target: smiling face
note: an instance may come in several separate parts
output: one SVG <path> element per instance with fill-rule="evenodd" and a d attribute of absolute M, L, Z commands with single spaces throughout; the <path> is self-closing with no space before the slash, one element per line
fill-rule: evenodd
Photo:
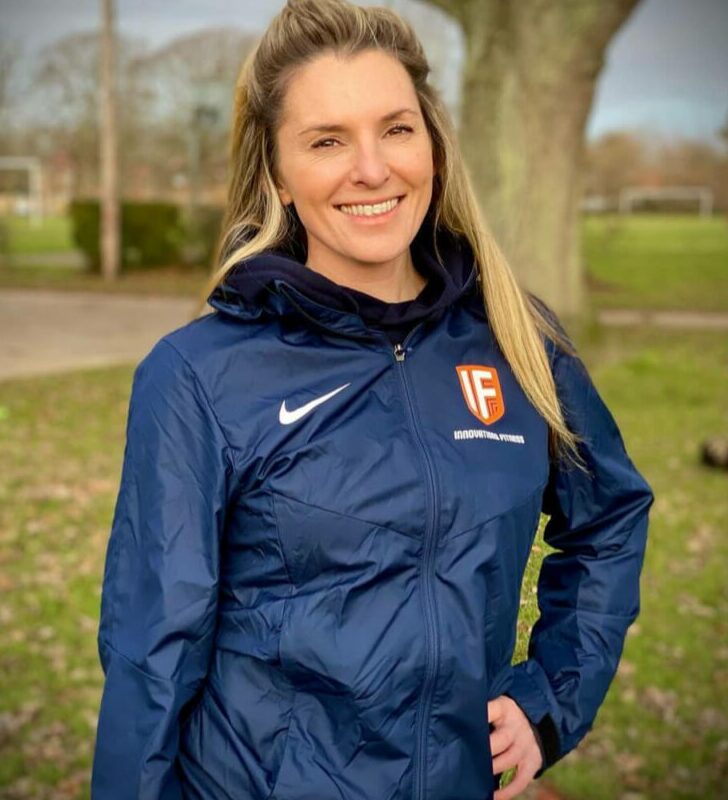
<path fill-rule="evenodd" d="M 308 235 L 308 265 L 344 284 L 363 271 L 385 274 L 407 269 L 410 245 L 424 219 L 431 200 L 434 171 L 432 145 L 412 82 L 404 67 L 392 55 L 372 49 L 348 58 L 328 53 L 298 69 L 292 77 L 284 99 L 281 124 L 276 134 L 278 188 L 283 204 L 293 203 Z"/>

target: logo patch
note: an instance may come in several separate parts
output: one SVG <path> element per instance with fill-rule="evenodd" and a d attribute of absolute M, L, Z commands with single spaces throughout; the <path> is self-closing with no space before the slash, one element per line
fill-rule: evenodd
<path fill-rule="evenodd" d="M 495 368 L 481 365 L 457 365 L 456 369 L 467 406 L 474 416 L 486 425 L 491 425 L 503 417 L 505 410 L 505 406 L 497 372 Z"/>
<path fill-rule="evenodd" d="M 283 425 L 288 425 L 297 422 L 308 414 L 320 405 L 324 403 L 349 386 L 351 383 L 347 383 L 330 392 L 313 400 L 310 401 L 304 405 L 292 410 L 287 408 L 285 399 L 282 403 L 279 410 L 279 422 Z"/>

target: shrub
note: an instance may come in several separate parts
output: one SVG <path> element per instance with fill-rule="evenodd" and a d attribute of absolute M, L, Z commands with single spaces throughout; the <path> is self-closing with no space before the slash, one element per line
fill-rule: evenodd
<path fill-rule="evenodd" d="M 185 248 L 185 261 L 189 263 L 211 267 L 214 258 L 223 220 L 224 207 L 210 205 L 204 205 L 195 207 L 193 217 L 186 222 L 187 240 Z"/>
<path fill-rule="evenodd" d="M 123 201 L 121 205 L 121 263 L 123 268 L 128 269 L 167 265 L 179 262 L 185 235 L 182 225 L 179 207 L 171 203 Z M 84 253 L 90 270 L 96 272 L 100 271 L 100 206 L 98 200 L 76 200 L 71 203 L 70 212 L 75 245 Z"/>

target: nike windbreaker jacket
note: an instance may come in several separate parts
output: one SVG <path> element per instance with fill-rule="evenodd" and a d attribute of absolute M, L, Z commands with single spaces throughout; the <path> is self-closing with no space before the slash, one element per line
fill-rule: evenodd
<path fill-rule="evenodd" d="M 639 585 L 652 492 L 626 454 L 620 434 L 580 360 L 548 345 L 555 380 L 568 422 L 584 439 L 582 453 L 591 474 L 549 461 L 546 424 L 526 399 L 494 341 L 481 302 L 471 251 L 456 241 L 443 239 L 444 268 L 458 290 L 395 344 L 355 313 L 324 305 L 276 274 L 291 271 L 292 255 L 268 252 L 239 267 L 209 298 L 215 311 L 163 337 L 134 372 L 123 467 L 105 568 L 99 646 L 105 677 L 92 779 L 94 800 L 487 800 L 495 791 L 486 703 L 503 693 L 514 698 L 540 733 L 546 768 L 574 748 L 591 727 L 616 670 L 627 629 L 639 613 Z M 526 661 L 512 665 L 523 573 L 542 512 L 550 516 L 544 537 L 557 551 L 545 557 L 538 584 L 539 619 L 532 632 Z M 420 237 L 416 258 L 437 262 Z"/>

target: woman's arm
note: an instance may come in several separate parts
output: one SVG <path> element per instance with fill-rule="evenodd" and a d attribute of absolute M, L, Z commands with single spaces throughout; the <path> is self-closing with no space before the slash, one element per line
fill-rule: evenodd
<path fill-rule="evenodd" d="M 137 367 L 133 382 L 121 481 L 106 559 L 98 642 L 101 660 L 106 678 L 99 718 L 92 781 L 92 796 L 101 800 L 178 800 L 181 796 L 175 764 L 180 732 L 180 714 L 195 696 L 207 672 L 216 619 L 220 540 L 234 470 L 231 451 L 205 394 L 190 366 L 169 341 L 161 340 Z"/>
<path fill-rule="evenodd" d="M 648 512 L 654 498 L 649 486 L 630 461 L 614 419 L 600 397 L 580 359 L 551 347 L 555 382 L 569 426 L 585 440 L 579 448 L 590 474 L 562 464 L 553 467 L 543 500 L 543 512 L 550 516 L 543 539 L 558 551 L 545 556 L 538 581 L 538 603 L 541 615 L 531 633 L 527 659 L 514 667 L 514 682 L 505 693 L 517 702 L 539 733 L 546 761 L 535 777 L 573 749 L 590 729 L 616 672 L 628 628 L 639 614 L 639 580 L 646 548 Z"/>

